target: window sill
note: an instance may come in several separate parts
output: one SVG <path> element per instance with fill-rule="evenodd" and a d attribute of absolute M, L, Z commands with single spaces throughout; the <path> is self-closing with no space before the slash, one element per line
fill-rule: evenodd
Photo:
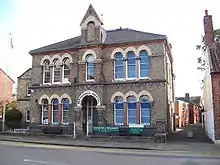
<path fill-rule="evenodd" d="M 84 82 L 95 82 L 94 78 L 93 80 L 87 80 Z"/>
<path fill-rule="evenodd" d="M 150 80 L 152 78 L 148 77 L 139 77 L 139 79 L 146 79 Z"/>

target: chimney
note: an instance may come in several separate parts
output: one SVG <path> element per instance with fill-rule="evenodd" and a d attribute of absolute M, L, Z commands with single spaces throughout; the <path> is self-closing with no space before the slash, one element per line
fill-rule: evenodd
<path fill-rule="evenodd" d="M 205 44 L 210 45 L 214 43 L 214 36 L 213 27 L 212 16 L 208 14 L 208 10 L 205 10 L 205 14 L 203 22 L 204 22 L 204 31 L 205 35 L 204 38 Z"/>
<path fill-rule="evenodd" d="M 188 102 L 189 100 L 189 93 L 185 93 L 185 98 Z"/>

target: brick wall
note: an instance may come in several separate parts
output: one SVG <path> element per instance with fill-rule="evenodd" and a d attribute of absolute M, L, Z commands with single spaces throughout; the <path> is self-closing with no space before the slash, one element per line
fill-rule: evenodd
<path fill-rule="evenodd" d="M 0 102 L 3 102 L 4 100 L 4 96 L 5 78 L 7 79 L 7 84 L 6 95 L 6 99 L 9 103 L 10 102 L 13 100 L 12 94 L 13 82 L 8 76 L 6 76 L 4 72 L 0 69 Z"/>
<path fill-rule="evenodd" d="M 220 74 L 213 74 L 215 73 L 211 74 L 212 84 L 213 98 L 213 102 L 214 118 L 214 124 L 215 134 L 215 138 L 216 140 L 220 140 Z"/>

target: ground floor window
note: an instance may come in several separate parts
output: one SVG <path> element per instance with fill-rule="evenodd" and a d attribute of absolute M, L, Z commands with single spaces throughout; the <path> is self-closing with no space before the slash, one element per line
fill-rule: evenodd
<path fill-rule="evenodd" d="M 123 125 L 124 123 L 124 107 L 123 98 L 119 96 L 116 96 L 114 102 L 115 100 L 114 107 L 114 116 L 115 116 L 114 120 L 116 125 Z"/>
<path fill-rule="evenodd" d="M 136 110 L 137 112 L 136 103 L 136 98 L 133 96 L 129 96 L 127 99 L 127 110 L 128 114 L 127 112 L 128 118 L 128 124 L 135 124 L 137 123 L 137 119 L 136 114 L 137 114 Z"/>
<path fill-rule="evenodd" d="M 30 111 L 28 110 L 26 110 L 26 122 L 30 122 Z"/>
<path fill-rule="evenodd" d="M 141 113 L 140 118 L 140 122 L 141 124 L 150 125 L 150 102 L 148 100 L 147 96 L 142 96 L 140 99 L 140 115 Z"/>
<path fill-rule="evenodd" d="M 48 100 L 47 99 L 43 99 L 42 102 L 42 124 L 48 124 Z"/>
<path fill-rule="evenodd" d="M 69 107 L 69 101 L 66 97 L 66 99 L 63 99 L 62 102 L 62 122 L 63 124 L 67 124 L 68 123 L 68 119 Z"/>

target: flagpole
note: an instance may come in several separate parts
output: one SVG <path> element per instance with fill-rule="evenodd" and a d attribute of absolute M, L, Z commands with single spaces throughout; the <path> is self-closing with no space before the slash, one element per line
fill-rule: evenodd
<path fill-rule="evenodd" d="M 5 74 L 4 89 L 4 104 L 2 118 L 2 133 L 5 129 L 5 116 L 6 108 L 6 104 L 7 96 L 6 98 L 7 94 L 7 90 L 8 80 L 7 82 L 8 77 L 7 72 L 8 74 L 8 62 L 6 57 L 6 65 Z M 13 45 L 12 40 L 11 33 L 9 33 L 10 39 L 10 47 L 11 49 L 9 50 L 13 49 Z"/>

